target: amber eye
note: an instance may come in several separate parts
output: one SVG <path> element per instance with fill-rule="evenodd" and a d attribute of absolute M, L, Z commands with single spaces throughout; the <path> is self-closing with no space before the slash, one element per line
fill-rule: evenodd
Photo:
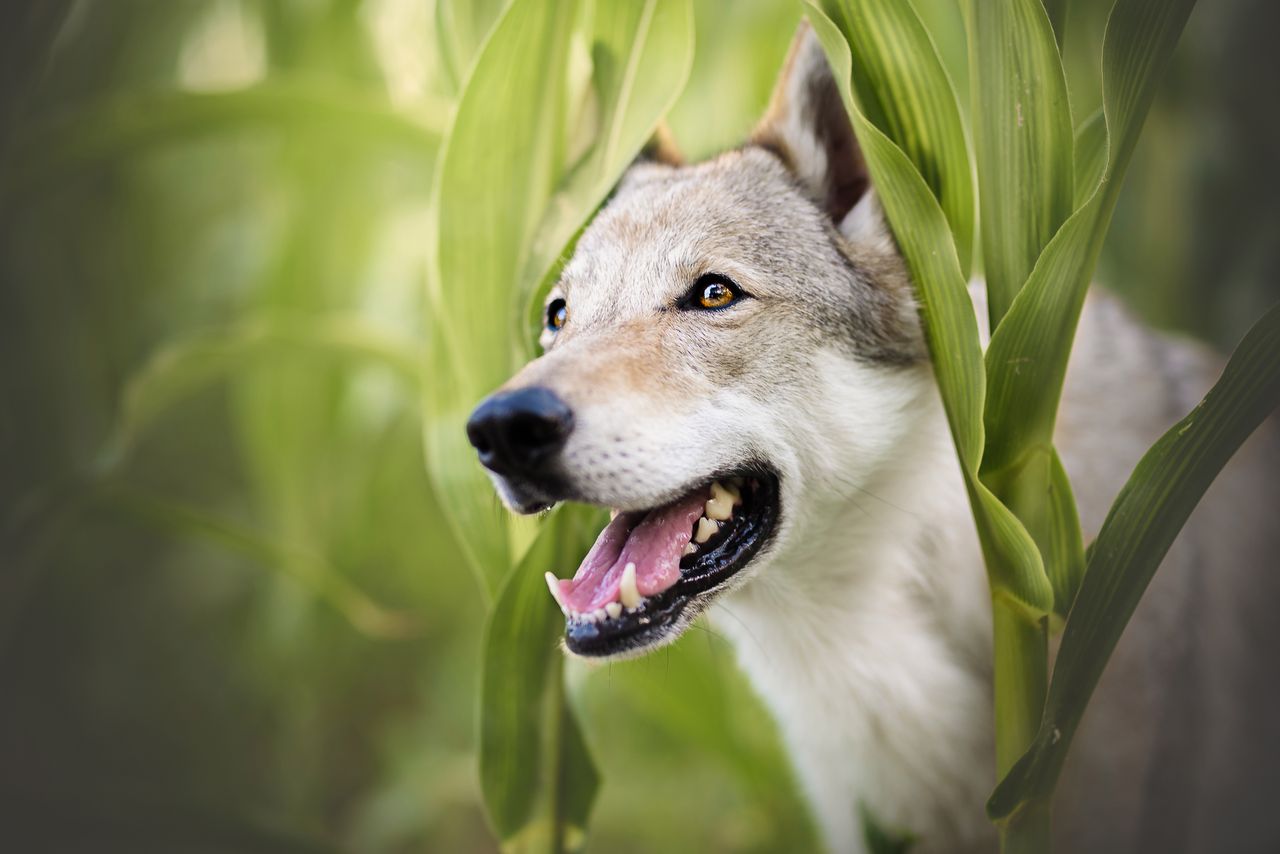
<path fill-rule="evenodd" d="M 546 310 L 546 328 L 553 333 L 558 331 L 563 327 L 567 320 L 567 305 L 564 299 L 560 298 L 556 298 L 549 303 Z"/>
<path fill-rule="evenodd" d="M 718 274 L 708 274 L 699 278 L 692 287 L 685 301 L 686 307 L 712 310 L 727 307 L 740 297 L 741 291 L 730 279 Z"/>

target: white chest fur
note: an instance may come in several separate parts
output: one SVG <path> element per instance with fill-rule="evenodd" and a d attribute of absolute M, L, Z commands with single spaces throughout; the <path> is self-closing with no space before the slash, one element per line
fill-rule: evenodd
<path fill-rule="evenodd" d="M 927 378 L 924 389 L 904 400 L 896 416 L 905 425 L 871 471 L 864 460 L 841 460 L 842 430 L 859 429 L 845 418 L 826 425 L 816 412 L 826 462 L 799 463 L 800 488 L 789 488 L 784 513 L 798 514 L 774 558 L 753 581 L 711 611 L 718 629 L 734 642 L 741 665 L 775 716 L 822 830 L 833 852 L 863 851 L 860 811 L 866 808 L 883 827 L 909 830 L 922 838 L 918 850 L 962 851 L 973 845 L 989 847 L 992 832 L 984 817 L 983 802 L 992 784 L 989 602 L 980 553 L 943 415 Z M 861 470 L 860 484 L 852 485 L 832 473 Z M 860 402 L 829 401 L 832 410 L 847 413 Z"/>

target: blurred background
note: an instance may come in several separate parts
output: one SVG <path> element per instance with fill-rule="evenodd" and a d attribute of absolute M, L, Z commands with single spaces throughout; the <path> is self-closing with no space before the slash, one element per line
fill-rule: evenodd
<path fill-rule="evenodd" d="M 441 45 L 479 41 L 501 0 L 35 0 L 5 4 L 0 53 L 0 849 L 16 851 L 496 851 L 477 794 L 474 723 L 484 601 L 440 515 L 422 464 L 423 283 L 435 156 L 467 69 Z M 1136 155 L 1099 275 L 1153 323 L 1229 347 L 1280 292 L 1277 84 L 1280 13 L 1267 0 L 1217 0 L 1196 10 Z M 729 646 L 704 624 L 668 652 L 571 676 L 604 780 L 588 850 L 625 852 L 667 850 L 711 851 L 810 851 L 814 834 L 769 720 L 737 673 Z M 697 0 L 697 54 L 689 86 L 669 118 L 677 141 L 695 159 L 741 141 L 763 108 L 801 11 L 797 3 Z M 1073 5 L 1065 44 L 1077 120 L 1096 107 L 1103 1 Z M 966 89 L 963 35 L 956 0 L 915 0 L 961 90 Z"/>

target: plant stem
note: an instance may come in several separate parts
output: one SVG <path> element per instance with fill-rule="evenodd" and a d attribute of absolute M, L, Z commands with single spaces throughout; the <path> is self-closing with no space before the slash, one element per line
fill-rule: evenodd
<path fill-rule="evenodd" d="M 1047 684 L 1047 630 L 1043 620 L 1036 620 L 997 594 L 993 599 L 994 654 L 994 691 L 997 779 L 1002 778 L 1029 746 L 1040 724 Z M 1050 810 L 1047 802 L 1016 814 L 1000 827 L 1001 851 L 1005 854 L 1045 854 L 1049 849 Z"/>

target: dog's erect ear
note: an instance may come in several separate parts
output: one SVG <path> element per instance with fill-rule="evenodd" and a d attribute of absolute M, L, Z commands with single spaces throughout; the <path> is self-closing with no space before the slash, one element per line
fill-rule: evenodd
<path fill-rule="evenodd" d="M 751 141 L 776 153 L 788 166 L 812 196 L 839 225 L 870 188 L 869 176 L 832 71 L 818 39 L 807 22 L 802 22 L 775 88 L 769 108 Z"/>
<path fill-rule="evenodd" d="M 675 167 L 683 166 L 685 161 L 666 122 L 660 121 L 636 158 L 637 162 L 646 162 L 657 163 Z"/>

